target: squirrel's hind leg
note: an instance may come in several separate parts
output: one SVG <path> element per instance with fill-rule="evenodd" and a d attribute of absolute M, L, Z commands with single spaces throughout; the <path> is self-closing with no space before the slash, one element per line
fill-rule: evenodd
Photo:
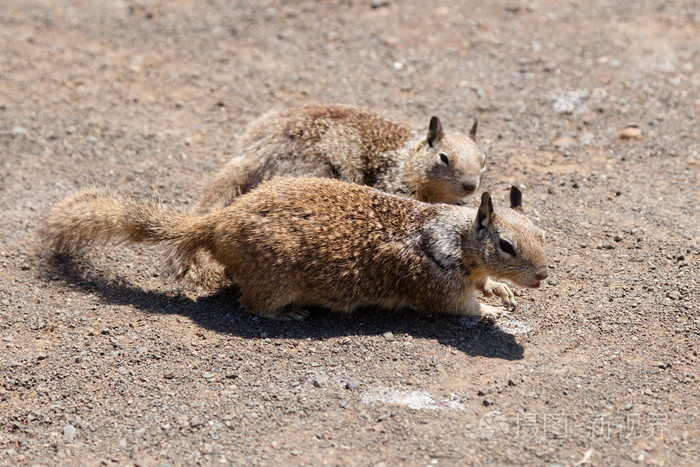
<path fill-rule="evenodd" d="M 256 294 L 242 288 L 240 303 L 247 312 L 269 319 L 281 321 L 285 321 L 302 320 L 309 316 L 310 312 L 306 310 L 293 305 L 296 297 L 292 294 L 277 290 L 273 294 L 267 293 L 262 293 Z"/>
<path fill-rule="evenodd" d="M 275 319 L 283 321 L 298 321 L 306 319 L 310 315 L 309 311 L 301 308 L 292 306 L 289 306 L 282 309 L 277 310 L 277 314 Z"/>

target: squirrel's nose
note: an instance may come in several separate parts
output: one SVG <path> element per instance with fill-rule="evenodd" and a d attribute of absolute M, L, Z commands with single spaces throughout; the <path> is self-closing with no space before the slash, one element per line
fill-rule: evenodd
<path fill-rule="evenodd" d="M 546 268 L 537 272 L 536 271 L 535 277 L 539 280 L 543 280 L 547 278 L 548 276 L 548 269 Z"/>
<path fill-rule="evenodd" d="M 467 195 L 472 193 L 477 188 L 477 184 L 473 182 L 463 182 L 463 188 L 466 194 Z"/>

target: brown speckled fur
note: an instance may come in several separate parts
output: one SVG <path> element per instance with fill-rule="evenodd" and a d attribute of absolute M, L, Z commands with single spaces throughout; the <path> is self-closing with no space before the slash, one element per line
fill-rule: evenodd
<path fill-rule="evenodd" d="M 126 198 L 90 190 L 68 197 L 54 208 L 47 218 L 44 232 L 57 251 L 74 254 L 87 244 L 120 241 L 157 243 L 166 246 L 179 277 L 185 274 L 199 251 L 206 251 L 241 288 L 241 305 L 248 311 L 268 318 L 285 319 L 302 317 L 305 312 L 298 307 L 320 306 L 336 312 L 349 312 L 358 307 L 373 306 L 385 309 L 413 307 L 421 310 L 463 315 L 492 316 L 500 310 L 478 303 L 474 293 L 493 277 L 504 277 L 526 286 L 536 287 L 547 269 L 543 233 L 517 209 L 488 210 L 492 205 L 488 194 L 484 194 L 482 206 L 486 215 L 481 224 L 474 209 L 443 204 L 428 204 L 392 195 L 367 187 L 325 178 L 279 178 L 264 183 L 249 193 L 237 198 L 231 206 L 199 216 L 167 211 L 152 199 Z M 514 244 L 518 254 L 513 258 L 504 257 L 497 245 L 504 235 Z"/>
<path fill-rule="evenodd" d="M 415 133 L 406 127 L 371 113 L 342 105 L 310 105 L 303 107 L 269 113 L 250 123 L 246 129 L 236 140 L 233 159 L 227 163 L 206 188 L 199 208 L 200 212 L 212 211 L 229 205 L 238 196 L 249 191 L 265 180 L 278 176 L 300 177 L 305 176 L 328 177 L 376 187 L 381 190 L 429 202 L 457 203 L 472 192 L 464 186 L 478 187 L 484 167 L 485 157 L 471 137 L 460 133 L 443 131 L 431 147 L 428 143 L 426 130 Z M 447 167 L 440 159 L 439 153 L 444 153 L 449 160 Z"/>

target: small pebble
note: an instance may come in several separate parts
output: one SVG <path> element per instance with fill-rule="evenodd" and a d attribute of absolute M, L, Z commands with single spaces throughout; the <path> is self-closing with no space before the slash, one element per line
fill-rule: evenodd
<path fill-rule="evenodd" d="M 14 126 L 12 130 L 12 134 L 15 136 L 24 135 L 27 133 L 27 129 L 21 126 Z"/>
<path fill-rule="evenodd" d="M 559 285 L 559 281 L 556 279 L 549 279 L 548 282 L 548 284 L 553 286 L 557 286 Z"/>
<path fill-rule="evenodd" d="M 328 380 L 329 379 L 324 376 L 319 376 L 314 379 L 313 383 L 314 387 L 320 388 L 328 385 Z"/>
<path fill-rule="evenodd" d="M 356 380 L 357 379 L 352 379 L 346 383 L 346 389 L 353 391 L 358 389 L 361 385 L 360 381 Z"/>
<path fill-rule="evenodd" d="M 642 131 L 639 127 L 633 126 L 629 126 L 621 131 L 618 136 L 622 139 L 631 139 L 640 137 L 642 135 Z"/>
<path fill-rule="evenodd" d="M 72 440 L 75 436 L 77 432 L 76 428 L 73 425 L 69 424 L 63 427 L 63 434 L 67 439 Z"/>
<path fill-rule="evenodd" d="M 202 376 L 203 378 L 208 380 L 214 378 L 215 376 L 215 374 L 213 373 L 203 373 Z"/>
<path fill-rule="evenodd" d="M 568 136 L 563 136 L 553 141 L 552 145 L 557 148 L 564 148 L 568 146 L 570 146 L 576 143 L 576 139 L 572 137 Z"/>
<path fill-rule="evenodd" d="M 204 421 L 200 418 L 196 417 L 194 417 L 189 421 L 189 425 L 191 428 L 195 428 L 204 425 Z"/>
<path fill-rule="evenodd" d="M 83 362 L 83 358 L 81 356 L 77 356 L 75 359 L 75 363 L 81 363 Z"/>
<path fill-rule="evenodd" d="M 147 348 L 145 347 L 140 347 L 137 349 L 137 353 L 141 355 L 145 354 L 147 352 Z"/>
<path fill-rule="evenodd" d="M 488 398 L 483 400 L 483 405 L 488 407 L 494 404 L 494 401 L 492 399 L 488 399 Z"/>
<path fill-rule="evenodd" d="M 393 341 L 394 340 L 394 336 L 392 332 L 388 331 L 390 332 L 385 332 L 383 335 L 384 338 L 389 341 Z"/>
<path fill-rule="evenodd" d="M 677 291 L 671 291 L 666 294 L 666 298 L 667 297 L 673 300 L 678 300 L 681 298 L 681 294 Z"/>

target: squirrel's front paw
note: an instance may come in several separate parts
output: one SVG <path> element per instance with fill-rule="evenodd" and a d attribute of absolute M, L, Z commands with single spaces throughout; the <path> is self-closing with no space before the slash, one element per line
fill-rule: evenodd
<path fill-rule="evenodd" d="M 509 287 L 505 283 L 494 281 L 487 278 L 482 288 L 483 293 L 488 297 L 494 295 L 498 296 L 501 300 L 505 307 L 511 310 L 515 310 L 518 306 L 513 293 Z"/>
<path fill-rule="evenodd" d="M 480 304 L 480 316 L 482 320 L 486 320 L 494 322 L 500 317 L 506 314 L 506 309 L 502 307 L 495 307 L 487 305 Z"/>

